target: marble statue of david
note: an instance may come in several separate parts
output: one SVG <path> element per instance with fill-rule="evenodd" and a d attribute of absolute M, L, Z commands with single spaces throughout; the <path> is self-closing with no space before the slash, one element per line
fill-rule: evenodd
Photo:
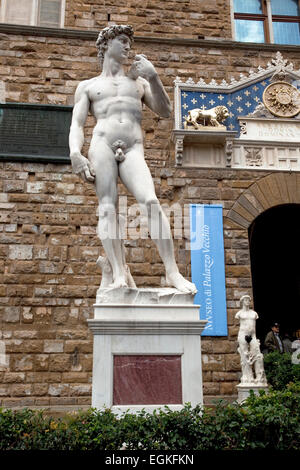
<path fill-rule="evenodd" d="M 240 324 L 238 335 L 238 345 L 239 343 L 238 351 L 240 355 L 242 370 L 241 384 L 257 384 L 263 386 L 267 385 L 266 376 L 265 376 L 263 355 L 260 350 L 260 342 L 256 336 L 256 321 L 258 318 L 258 314 L 250 308 L 251 299 L 249 295 L 243 295 L 240 299 L 241 310 L 236 313 L 235 318 L 239 320 Z M 253 373 L 253 372 L 255 372 L 255 378 Z"/>
<path fill-rule="evenodd" d="M 127 75 L 126 75 L 122 64 L 127 60 L 133 39 L 133 31 L 130 25 L 114 25 L 101 30 L 96 43 L 103 72 L 98 76 L 80 83 L 77 88 L 69 138 L 70 154 L 73 171 L 86 181 L 94 182 L 99 202 L 99 220 L 98 231 L 112 274 L 112 281 L 109 287 L 116 288 L 130 286 L 128 270 L 124 260 L 124 254 L 120 237 L 105 236 L 105 234 L 120 233 L 109 226 L 116 223 L 117 197 L 117 182 L 119 177 L 128 190 L 147 211 L 149 232 L 157 247 L 166 269 L 166 280 L 168 285 L 187 293 L 196 293 L 196 286 L 182 277 L 179 271 L 175 260 L 173 244 L 169 223 L 157 199 L 151 174 L 144 158 L 144 153 L 141 123 L 143 103 L 160 116 L 169 117 L 171 113 L 170 100 L 152 63 L 144 55 L 137 55 Z M 97 123 L 94 129 L 87 160 L 81 153 L 84 141 L 84 126 L 89 110 L 96 119 Z"/>

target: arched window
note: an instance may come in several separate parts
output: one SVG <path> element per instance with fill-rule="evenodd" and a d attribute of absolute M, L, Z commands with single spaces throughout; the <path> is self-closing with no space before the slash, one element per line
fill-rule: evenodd
<path fill-rule="evenodd" d="M 267 42 L 281 44 L 300 44 L 300 19 L 299 0 L 231 0 L 233 13 L 234 40 L 244 42 L 253 42 L 262 43 Z"/>
<path fill-rule="evenodd" d="M 65 0 L 2 0 L 1 7 L 1 15 L 0 19 L 1 23 L 16 24 L 49 27 L 64 27 L 64 18 Z"/>

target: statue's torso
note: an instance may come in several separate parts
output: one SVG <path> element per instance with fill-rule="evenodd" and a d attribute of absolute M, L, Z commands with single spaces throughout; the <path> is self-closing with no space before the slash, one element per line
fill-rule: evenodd
<path fill-rule="evenodd" d="M 99 76 L 89 82 L 86 91 L 91 104 L 90 109 L 97 121 L 93 134 L 96 137 L 103 137 L 111 145 L 118 139 L 122 140 L 128 147 L 132 146 L 134 142 L 138 140 L 142 141 L 142 134 L 141 125 L 143 88 L 139 80 L 132 80 L 125 76 L 117 77 L 103 77 Z"/>
<path fill-rule="evenodd" d="M 243 335 L 245 334 L 253 336 L 255 336 L 256 332 L 256 321 L 257 317 L 258 317 L 256 312 L 252 310 L 245 311 L 241 310 L 238 314 L 240 325 L 239 335 Z"/>

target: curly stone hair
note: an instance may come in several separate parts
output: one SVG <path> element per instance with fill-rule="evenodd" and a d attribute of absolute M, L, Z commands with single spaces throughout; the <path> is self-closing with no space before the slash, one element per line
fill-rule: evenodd
<path fill-rule="evenodd" d="M 100 61 L 100 65 L 102 66 L 105 52 L 107 48 L 108 40 L 113 39 L 117 36 L 123 34 L 127 35 L 132 43 L 133 41 L 133 28 L 129 25 L 113 25 L 103 29 L 99 34 L 96 42 L 96 46 L 98 50 L 98 56 Z"/>
<path fill-rule="evenodd" d="M 246 294 L 247 295 L 244 295 L 241 297 L 239 302 L 241 307 L 243 306 L 243 301 L 246 299 L 244 298 L 249 298 L 249 299 L 251 303 L 251 296 Z"/>

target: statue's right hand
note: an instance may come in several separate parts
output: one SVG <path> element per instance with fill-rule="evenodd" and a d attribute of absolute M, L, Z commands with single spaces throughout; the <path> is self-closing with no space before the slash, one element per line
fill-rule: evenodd
<path fill-rule="evenodd" d="M 95 180 L 95 172 L 91 164 L 88 159 L 84 157 L 81 153 L 77 152 L 70 155 L 73 171 L 74 173 L 79 175 L 83 180 L 90 182 L 94 182 Z"/>
<path fill-rule="evenodd" d="M 140 54 L 135 56 L 135 60 L 132 65 L 130 69 L 128 74 L 129 78 L 136 80 L 138 76 L 139 76 L 149 81 L 149 80 L 157 74 L 153 65 L 147 58 L 144 54 Z"/>

